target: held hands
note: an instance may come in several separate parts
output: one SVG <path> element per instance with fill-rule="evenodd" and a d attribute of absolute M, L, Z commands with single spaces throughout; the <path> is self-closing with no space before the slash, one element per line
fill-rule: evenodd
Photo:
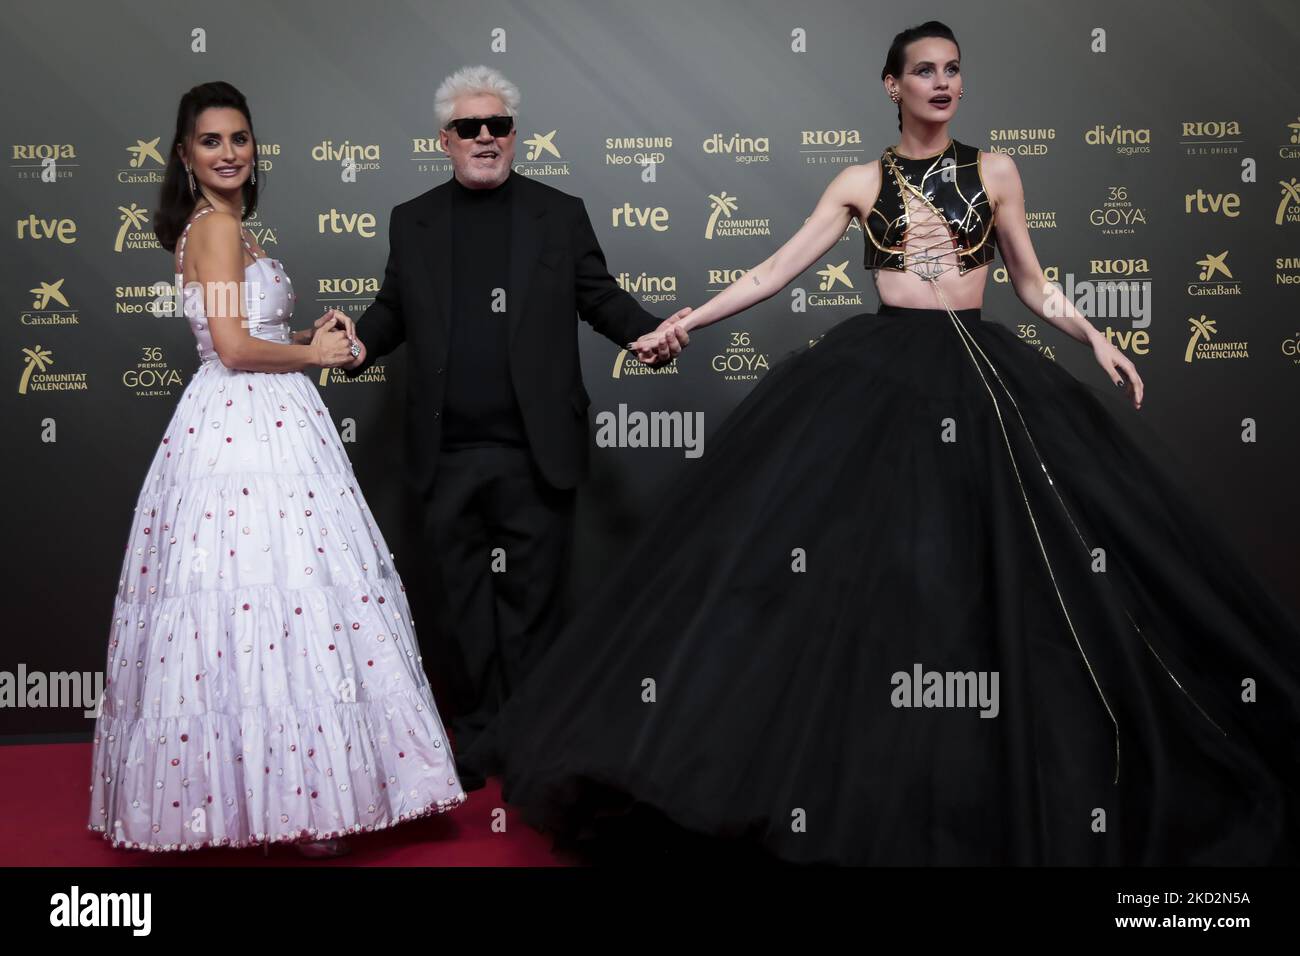
<path fill-rule="evenodd" d="M 365 347 L 356 336 L 354 321 L 349 316 L 335 309 L 330 309 L 315 322 L 313 328 L 304 330 L 298 334 L 311 337 L 308 343 L 316 352 L 316 364 L 321 367 L 336 367 L 351 368 L 365 359 Z M 360 354 L 354 357 L 351 350 L 354 343 L 360 348 Z"/>
<path fill-rule="evenodd" d="M 1117 387 L 1124 387 L 1134 404 L 1135 409 L 1140 409 L 1144 392 L 1144 385 L 1133 363 L 1117 348 L 1103 336 L 1099 334 L 1092 341 L 1095 357 L 1103 369 Z"/>
<path fill-rule="evenodd" d="M 666 319 L 653 331 L 628 344 L 628 350 L 636 353 L 638 360 L 649 366 L 657 366 L 676 358 L 689 343 L 688 331 L 682 320 L 692 311 L 692 307 L 685 307 Z"/>

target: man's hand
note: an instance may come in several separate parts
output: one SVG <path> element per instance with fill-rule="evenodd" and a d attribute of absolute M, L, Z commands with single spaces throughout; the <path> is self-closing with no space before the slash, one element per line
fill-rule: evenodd
<path fill-rule="evenodd" d="M 692 307 L 685 307 L 666 319 L 652 332 L 629 344 L 628 349 L 636 353 L 638 360 L 651 367 L 657 367 L 675 359 L 689 343 L 689 334 L 680 321 L 692 311 Z"/>
<path fill-rule="evenodd" d="M 360 348 L 360 353 L 354 358 L 349 355 L 347 361 L 337 366 L 344 369 L 352 369 L 365 361 L 366 353 L 364 344 L 357 336 L 353 319 L 339 310 L 329 309 L 314 322 L 313 326 L 294 332 L 290 339 L 296 344 L 311 344 L 321 329 L 337 329 L 345 333 L 350 345 L 354 344 Z"/>

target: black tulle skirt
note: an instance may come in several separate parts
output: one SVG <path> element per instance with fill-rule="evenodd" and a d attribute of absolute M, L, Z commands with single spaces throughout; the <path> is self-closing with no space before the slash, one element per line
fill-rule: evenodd
<path fill-rule="evenodd" d="M 1108 408 L 1112 402 L 981 314 L 888 308 L 850 318 L 773 367 L 712 437 L 705 457 L 686 466 L 656 516 L 462 762 L 503 779 L 504 797 L 536 824 L 579 837 L 617 820 L 645 820 L 794 862 L 861 864 L 1267 864 L 1300 860 L 1300 629 L 1156 457 Z"/>

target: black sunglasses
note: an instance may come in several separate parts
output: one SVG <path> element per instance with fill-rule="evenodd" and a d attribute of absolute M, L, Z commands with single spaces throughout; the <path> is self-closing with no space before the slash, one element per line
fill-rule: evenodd
<path fill-rule="evenodd" d="M 505 115 L 496 115 L 487 117 L 474 117 L 454 119 L 449 122 L 445 128 L 449 130 L 454 129 L 460 139 L 473 139 L 477 137 L 483 125 L 486 125 L 491 136 L 495 138 L 508 135 L 512 129 L 514 124 L 513 116 Z"/>

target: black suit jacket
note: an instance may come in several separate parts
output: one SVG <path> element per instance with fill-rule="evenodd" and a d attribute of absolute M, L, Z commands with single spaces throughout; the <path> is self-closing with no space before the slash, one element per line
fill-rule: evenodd
<path fill-rule="evenodd" d="M 514 171 L 510 268 L 506 294 L 510 372 L 533 458 L 547 481 L 557 488 L 574 488 L 586 474 L 589 459 L 588 396 L 581 377 L 576 315 L 620 347 L 657 327 L 660 322 L 614 282 L 582 200 Z M 440 446 L 451 309 L 451 180 L 393 209 L 389 225 L 389 255 L 381 289 L 356 326 L 367 351 L 366 362 L 345 374 L 353 378 L 404 342 L 408 343 L 407 418 L 406 434 L 408 477 L 418 494 L 426 495 L 433 486 Z"/>

